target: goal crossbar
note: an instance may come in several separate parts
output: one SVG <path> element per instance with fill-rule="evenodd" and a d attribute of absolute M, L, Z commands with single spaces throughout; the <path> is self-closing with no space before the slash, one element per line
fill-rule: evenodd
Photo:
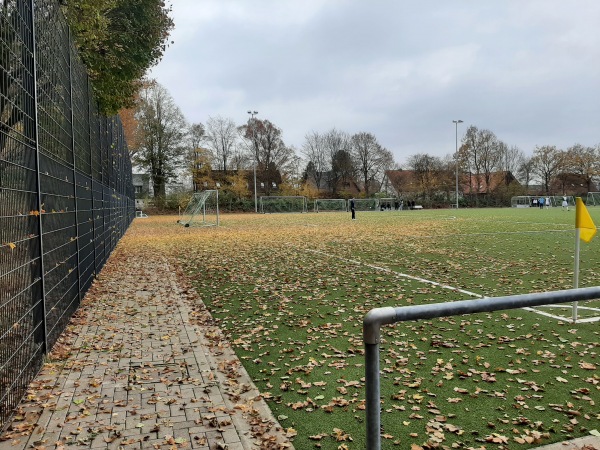
<path fill-rule="evenodd" d="M 307 198 L 303 196 L 261 196 L 259 201 L 260 207 L 260 213 L 266 214 L 267 213 L 307 213 Z"/>
<path fill-rule="evenodd" d="M 220 221 L 219 219 L 218 192 L 217 190 L 206 190 L 193 194 L 186 208 L 178 222 L 185 227 L 188 227 L 192 225 L 207 226 L 218 226 Z"/>
<path fill-rule="evenodd" d="M 346 199 L 314 199 L 314 211 L 318 213 L 319 212 L 334 212 L 336 211 L 341 212 L 345 212 L 348 210 L 347 201 Z"/>

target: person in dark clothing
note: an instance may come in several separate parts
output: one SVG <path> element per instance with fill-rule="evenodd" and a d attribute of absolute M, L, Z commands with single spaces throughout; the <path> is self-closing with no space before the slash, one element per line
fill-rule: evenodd
<path fill-rule="evenodd" d="M 352 220 L 356 220 L 355 215 L 355 202 L 353 197 L 350 201 L 350 206 L 351 216 Z"/>

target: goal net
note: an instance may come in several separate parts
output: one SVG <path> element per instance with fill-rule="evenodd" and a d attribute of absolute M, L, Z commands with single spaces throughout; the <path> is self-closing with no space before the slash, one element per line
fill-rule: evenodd
<path fill-rule="evenodd" d="M 218 192 L 217 190 L 206 190 L 193 194 L 186 208 L 178 222 L 185 227 L 194 226 L 219 226 L 219 215 Z"/>
<path fill-rule="evenodd" d="M 347 201 L 344 199 L 314 199 L 314 211 L 318 213 L 319 212 L 334 211 L 346 212 L 348 210 L 347 205 Z"/>
<path fill-rule="evenodd" d="M 355 209 L 358 211 L 379 211 L 379 200 L 376 198 L 366 198 L 364 199 L 354 199 L 355 205 Z"/>
<path fill-rule="evenodd" d="M 379 201 L 379 209 L 382 211 L 388 210 L 389 211 L 397 209 L 399 204 L 396 198 L 380 198 Z"/>
<path fill-rule="evenodd" d="M 562 205 L 564 200 L 568 201 L 567 202 L 567 206 L 574 207 L 575 207 L 575 198 L 572 196 L 564 196 L 556 195 L 550 197 L 551 203 L 551 205 L 557 207 L 561 207 Z"/>
<path fill-rule="evenodd" d="M 575 201 L 573 196 L 560 196 L 556 195 L 552 196 L 547 196 L 542 195 L 538 196 L 516 196 L 511 198 L 511 207 L 523 208 L 535 206 L 537 207 L 539 199 L 542 198 L 544 199 L 544 207 L 561 207 L 564 199 L 567 201 L 567 205 L 574 207 Z"/>
<path fill-rule="evenodd" d="M 260 213 L 266 214 L 267 213 L 307 213 L 307 199 L 303 196 L 260 196 Z"/>
<path fill-rule="evenodd" d="M 600 192 L 588 192 L 586 200 L 586 205 L 589 206 L 600 206 Z"/>

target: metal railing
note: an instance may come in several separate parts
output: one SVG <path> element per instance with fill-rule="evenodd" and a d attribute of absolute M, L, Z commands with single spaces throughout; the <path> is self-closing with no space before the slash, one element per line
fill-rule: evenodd
<path fill-rule="evenodd" d="M 85 68 L 79 60 L 57 0 L 0 0 L 0 422 L 6 421 L 24 394 L 28 385 L 42 365 L 44 354 L 51 349 L 98 272 L 134 217 L 134 197 L 129 156 L 118 117 L 107 118 L 99 116 Z"/>
<path fill-rule="evenodd" d="M 504 310 L 581 301 L 600 298 L 600 287 L 592 287 L 541 293 L 509 296 L 423 305 L 400 307 L 386 307 L 373 309 L 366 314 L 363 321 L 363 338 L 365 346 L 366 404 L 366 450 L 381 450 L 380 425 L 380 408 L 379 347 L 381 326 L 404 321 L 445 317 L 466 314 Z"/>

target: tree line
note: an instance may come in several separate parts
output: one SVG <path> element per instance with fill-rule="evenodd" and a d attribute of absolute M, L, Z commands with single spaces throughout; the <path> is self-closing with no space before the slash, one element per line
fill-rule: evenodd
<path fill-rule="evenodd" d="M 143 77 L 148 68 L 158 63 L 169 44 L 169 35 L 174 26 L 168 6 L 161 0 L 60 0 L 61 7 L 70 24 L 80 56 L 87 68 L 102 113 L 109 115 L 120 111 L 134 163 L 148 172 L 153 180 L 155 196 L 164 196 L 166 183 L 186 172 L 197 190 L 214 182 L 214 172 L 230 173 L 229 187 L 240 196 L 251 195 L 247 186 L 244 191 L 238 171 L 255 171 L 264 192 L 292 190 L 311 196 L 344 196 L 353 185 L 363 197 L 373 195 L 383 187 L 385 170 L 400 168 L 390 151 L 382 146 L 371 132 L 361 132 L 353 134 L 334 129 L 324 132 L 308 132 L 300 150 L 285 144 L 281 129 L 270 121 L 251 114 L 246 123 L 240 124 L 229 118 L 209 117 L 205 123 L 189 124 L 165 88 Z M 455 172 L 475 176 L 475 183 L 490 188 L 492 173 L 509 171 L 520 183 L 520 191 L 525 194 L 533 183 L 540 184 L 542 193 L 548 194 L 553 190 L 566 190 L 574 175 L 583 181 L 582 189 L 591 190 L 600 172 L 600 144 L 593 147 L 576 144 L 564 150 L 552 145 L 537 146 L 531 155 L 498 139 L 493 132 L 470 125 L 463 136 L 458 154 L 440 157 L 425 153 L 409 155 L 403 168 L 412 171 L 416 180 L 414 196 L 431 196 L 438 192 L 451 192 Z"/>
<path fill-rule="evenodd" d="M 139 92 L 135 109 L 128 113 L 134 126 L 127 126 L 134 161 L 150 172 L 156 197 L 165 196 L 165 183 L 183 173 L 188 176 L 197 190 L 213 186 L 219 181 L 227 183 L 223 187 L 239 197 L 252 197 L 253 190 L 248 181 L 248 173 L 255 172 L 262 194 L 305 195 L 312 197 L 347 197 L 355 195 L 369 197 L 385 189 L 385 175 L 388 170 L 400 169 L 391 152 L 379 143 L 375 136 L 368 132 L 349 133 L 334 128 L 325 132 L 308 132 L 300 150 L 284 143 L 282 130 L 269 120 L 257 118 L 257 113 L 251 111 L 245 124 L 236 124 L 232 118 L 211 115 L 205 123 L 189 124 L 165 88 L 155 81 L 147 81 Z M 562 181 L 562 192 L 573 175 L 584 181 L 586 190 L 592 190 L 594 180 L 600 172 L 600 145 L 593 147 L 576 144 L 563 151 L 552 145 L 537 146 L 530 157 L 516 146 L 510 146 L 498 138 L 492 131 L 471 125 L 466 130 L 457 153 L 440 157 L 426 153 L 410 155 L 403 169 L 412 171 L 415 182 L 409 194 L 417 198 L 431 198 L 443 192 L 447 200 L 453 195 L 457 172 L 463 178 L 466 173 L 471 179 L 467 188 L 461 186 L 461 193 L 492 196 L 501 194 L 491 191 L 493 174 L 500 172 L 511 173 L 519 182 L 509 188 L 512 178 L 507 178 L 501 201 L 506 203 L 506 196 L 526 194 L 535 180 L 542 187 L 539 193 L 549 194 Z"/>

